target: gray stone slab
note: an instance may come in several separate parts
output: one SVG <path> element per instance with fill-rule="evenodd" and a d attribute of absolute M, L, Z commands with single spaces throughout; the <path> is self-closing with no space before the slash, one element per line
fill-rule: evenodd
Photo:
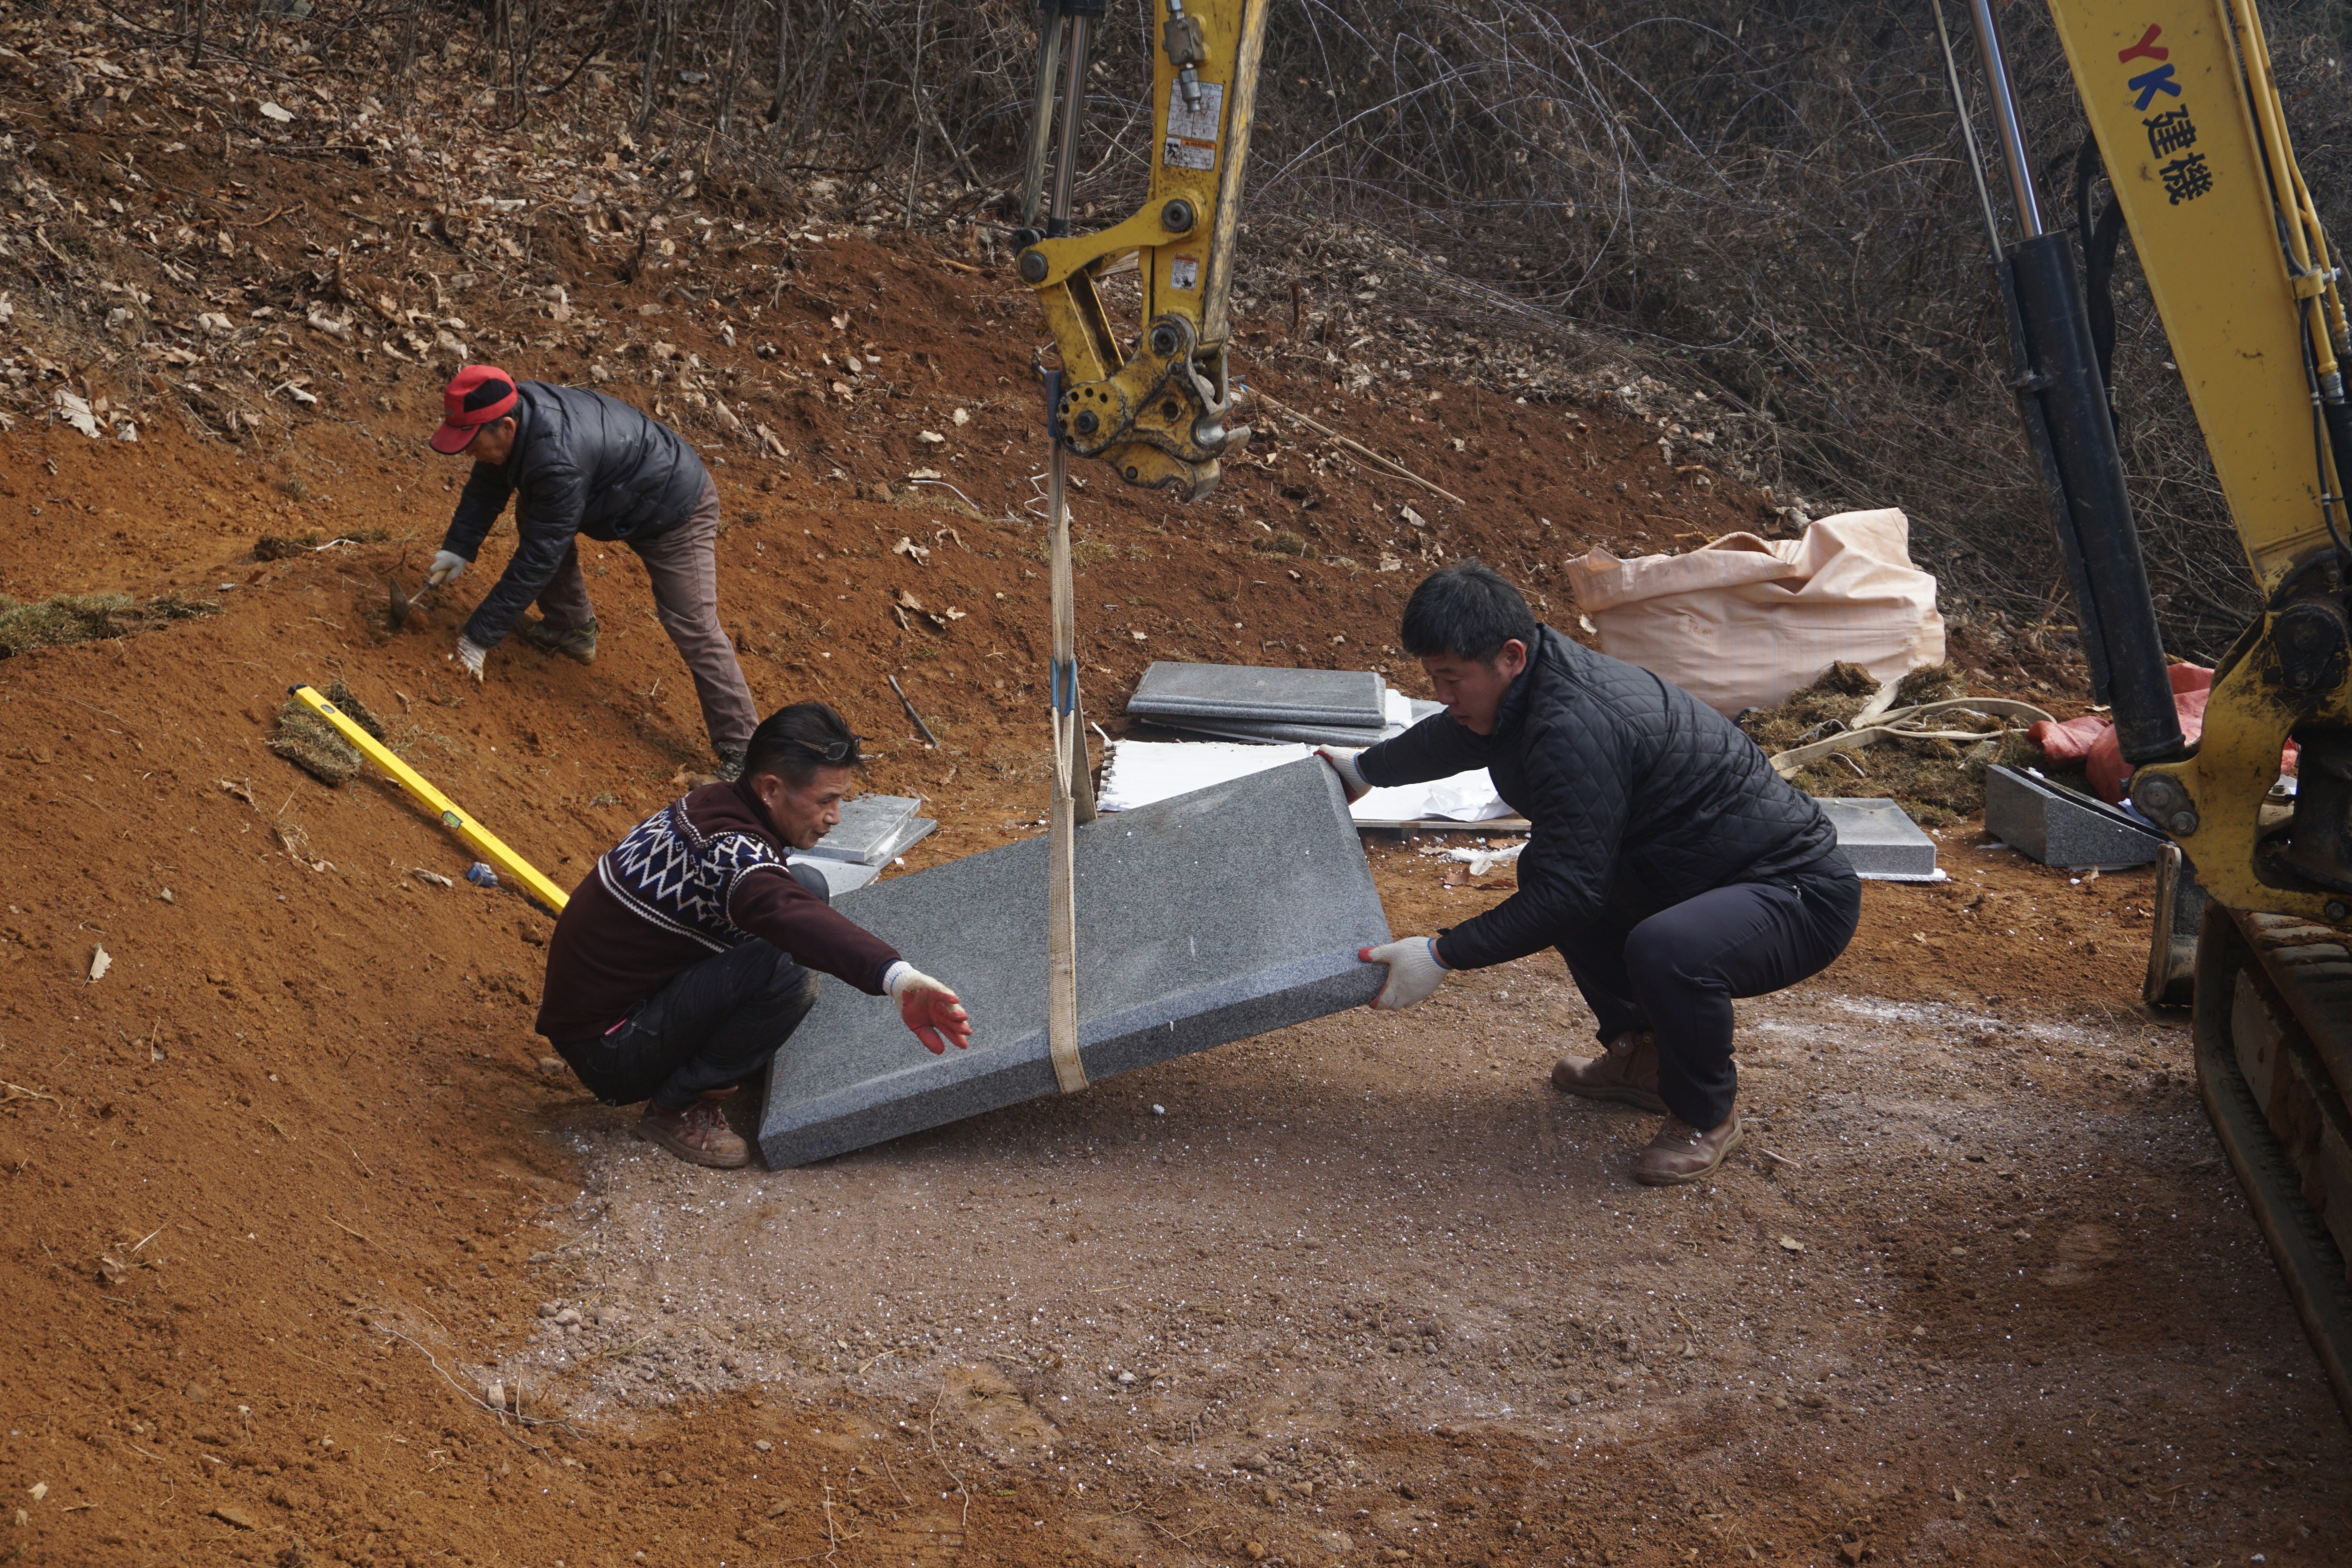
<path fill-rule="evenodd" d="M 915 817 L 902 824 L 872 859 L 857 860 L 822 856 L 813 851 L 796 852 L 787 858 L 789 865 L 808 867 L 823 879 L 829 897 L 837 898 L 876 880 L 907 848 L 935 832 L 939 825 L 936 819 Z"/>
<path fill-rule="evenodd" d="M 840 822 L 806 853 L 820 858 L 883 865 L 899 850 L 893 847 L 920 806 L 919 798 L 869 794 L 853 797 L 842 804 Z"/>
<path fill-rule="evenodd" d="M 887 867 L 887 863 L 867 864 L 861 862 L 818 858 L 803 853 L 789 856 L 788 865 L 812 870 L 823 880 L 828 899 L 835 900 L 877 879 Z"/>
<path fill-rule="evenodd" d="M 915 817 L 904 824 L 897 836 L 887 844 L 877 864 L 885 864 L 901 855 L 908 849 L 937 830 L 939 824 L 936 819 Z"/>
<path fill-rule="evenodd" d="M 1209 718 L 1153 721 L 1157 724 L 1184 736 L 1265 744 L 1295 743 L 1339 746 L 1361 749 L 1404 732 L 1404 726 L 1392 725 L 1379 729 L 1363 729 L 1352 726 L 1306 723 L 1228 721 Z"/>
<path fill-rule="evenodd" d="M 1297 743 L 1361 748 L 1403 734 L 1409 723 L 1390 723 L 1377 730 L 1347 725 L 1192 718 L 1153 721 L 1189 735 L 1257 743 Z M 1444 704 L 1412 699 L 1412 724 L 1444 710 Z"/>
<path fill-rule="evenodd" d="M 1367 1003 L 1386 973 L 1357 960 L 1358 949 L 1389 940 L 1386 921 L 1335 774 L 1311 759 L 1101 819 L 1076 830 L 1080 1048 L 1093 1081 Z M 1045 1037 L 1048 837 L 1042 836 L 875 885 L 843 897 L 836 907 L 959 992 L 975 1021 L 971 1047 L 933 1058 L 907 1032 L 890 1004 L 825 980 L 816 1006 L 772 1063 L 759 1141 L 772 1168 L 805 1163 L 1056 1092 Z"/>
<path fill-rule="evenodd" d="M 1987 772 L 1985 819 L 1986 832 L 2042 864 L 2066 868 L 2136 867 L 2156 861 L 2166 840 L 2107 804 L 2052 781 L 1995 765 Z"/>
<path fill-rule="evenodd" d="M 1373 671 L 1342 671 L 1156 661 L 1146 669 L 1126 710 L 1135 717 L 1178 721 L 1204 719 L 1302 724 L 1333 724 L 1376 731 L 1385 726 L 1383 678 Z"/>
<path fill-rule="evenodd" d="M 1870 879 L 1934 879 L 1937 870 L 1936 843 L 1892 799 L 1818 797 L 1817 802 L 1837 830 L 1839 850 L 1858 875 Z"/>

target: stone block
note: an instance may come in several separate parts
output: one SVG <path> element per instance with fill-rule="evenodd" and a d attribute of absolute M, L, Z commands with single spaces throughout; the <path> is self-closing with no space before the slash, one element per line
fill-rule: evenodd
<path fill-rule="evenodd" d="M 1389 929 L 1335 774 L 1310 759 L 1111 816 L 1078 828 L 1076 842 L 1080 1053 L 1094 1080 L 1364 1004 L 1376 994 L 1386 971 L 1357 960 L 1358 949 L 1388 941 Z M 971 1047 L 933 1058 L 906 1031 L 891 1004 L 826 980 L 815 1008 L 773 1060 L 759 1139 L 772 1168 L 806 1163 L 1057 1091 L 1046 1043 L 1048 838 L 1042 836 L 848 893 L 836 907 L 959 992 L 975 1021 Z"/>
<path fill-rule="evenodd" d="M 1837 830 L 1839 850 L 1859 876 L 1870 879 L 1933 880 L 1937 872 L 1937 849 L 1934 841 L 1890 798 L 1821 798 L 1817 802 Z"/>
<path fill-rule="evenodd" d="M 1203 718 L 1160 720 L 1154 721 L 1184 733 L 1216 739 L 1270 744 L 1297 743 L 1360 749 L 1402 734 L 1408 727 L 1444 710 L 1442 703 L 1406 699 L 1391 691 L 1387 706 L 1390 722 L 1377 729 L 1340 724 Z"/>
<path fill-rule="evenodd" d="M 858 861 L 818 858 L 805 853 L 797 853 L 788 858 L 788 867 L 815 876 L 828 900 L 835 900 L 877 879 L 887 863 L 869 864 Z M 808 885 L 806 877 L 801 877 L 803 886 Z"/>
<path fill-rule="evenodd" d="M 885 864 L 912 840 L 902 838 L 910 823 L 916 821 L 920 803 L 916 797 L 868 794 L 853 797 L 842 804 L 840 822 L 806 853 L 816 858 L 856 861 L 867 864 Z"/>
<path fill-rule="evenodd" d="M 1988 833 L 2042 864 L 2066 868 L 2137 867 L 2156 861 L 2166 840 L 2115 806 L 2042 777 L 1994 765 L 1987 772 L 1985 825 Z"/>
<path fill-rule="evenodd" d="M 1148 667 L 1126 709 L 1131 716 L 1166 721 L 1206 719 L 1297 724 L 1339 725 L 1360 731 L 1380 731 L 1387 721 L 1384 679 L 1376 672 L 1216 665 L 1158 661 Z"/>
<path fill-rule="evenodd" d="M 1362 749 L 1404 732 L 1402 725 L 1369 729 L 1345 725 L 1278 721 L 1256 722 L 1197 718 L 1153 721 L 1185 736 L 1262 744 L 1306 744 Z"/>

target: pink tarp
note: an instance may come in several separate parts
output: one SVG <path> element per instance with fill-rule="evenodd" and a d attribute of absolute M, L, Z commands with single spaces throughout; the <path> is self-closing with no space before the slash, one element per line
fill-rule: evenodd
<path fill-rule="evenodd" d="M 2122 758 L 2112 719 L 2101 712 L 2062 721 L 2039 721 L 2029 728 L 2028 736 L 2054 765 L 2083 764 L 2095 793 L 2110 803 L 2121 804 L 2132 769 Z M 2187 664 L 2173 664 L 2167 668 L 2184 738 L 2193 742 L 2201 735 L 2203 715 L 2213 679 L 2211 668 Z M 2282 754 L 2282 773 L 2294 770 L 2297 749 L 2291 742 Z"/>

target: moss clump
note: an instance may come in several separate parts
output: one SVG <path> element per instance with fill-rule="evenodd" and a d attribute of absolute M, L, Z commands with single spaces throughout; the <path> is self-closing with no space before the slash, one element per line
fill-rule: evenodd
<path fill-rule="evenodd" d="M 276 728 L 268 743 L 269 750 L 331 787 L 337 787 L 362 770 L 362 757 L 329 721 L 298 699 L 289 697 L 276 715 Z M 387 738 L 382 724 L 339 678 L 324 693 L 330 702 L 380 742 Z"/>
<path fill-rule="evenodd" d="M 130 636 L 169 622 L 219 613 L 220 604 L 170 594 L 142 602 L 118 592 L 89 595 L 59 595 L 42 601 L 22 602 L 0 595 L 0 658 L 43 647 Z"/>
<path fill-rule="evenodd" d="M 1965 679 L 1959 668 L 1948 661 L 1919 668 L 1907 673 L 1898 684 L 1896 694 L 1891 706 L 1895 709 L 1922 704 L 1963 698 L 1969 694 Z"/>
<path fill-rule="evenodd" d="M 2021 732 L 2007 730 L 2000 719 L 1954 710 L 1929 716 L 1933 729 L 1979 732 L 1981 742 L 1895 737 L 1859 750 L 1822 756 L 1791 777 L 1791 784 L 1815 796 L 1892 798 L 1923 826 L 1942 827 L 1982 812 L 1985 771 L 1995 763 L 2014 768 L 2042 765 L 2042 752 Z M 1748 710 L 1737 721 L 1769 754 L 1828 738 L 1848 727 L 1879 689 L 1878 680 L 1858 666 L 1840 663 L 1775 708 Z M 1966 679 L 1948 662 L 1913 670 L 1900 681 L 1891 709 L 1967 698 Z"/>
<path fill-rule="evenodd" d="M 1976 816 L 1983 810 L 1985 771 L 1996 763 L 2014 769 L 2043 766 L 2042 752 L 2020 731 L 1990 734 L 1978 743 L 1894 738 L 1863 749 L 1822 758 L 1790 779 L 1801 789 L 1818 797 L 1893 798 L 1923 827 L 1943 827 Z"/>
<path fill-rule="evenodd" d="M 1876 692 L 1881 683 L 1862 666 L 1836 661 L 1816 679 L 1771 708 L 1747 710 L 1735 721 L 1769 754 L 1823 737 L 1852 720 Z"/>

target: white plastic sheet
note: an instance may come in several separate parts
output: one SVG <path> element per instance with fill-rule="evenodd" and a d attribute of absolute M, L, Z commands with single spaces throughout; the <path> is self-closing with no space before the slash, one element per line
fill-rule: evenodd
<path fill-rule="evenodd" d="M 1123 740 L 1111 742 L 1097 802 L 1105 812 L 1134 808 L 1307 758 L 1315 749 L 1301 744 L 1207 742 L 1166 742 Z M 1351 807 L 1351 817 L 1360 825 L 1372 826 L 1430 820 L 1474 823 L 1509 816 L 1511 809 L 1497 796 L 1487 771 L 1478 770 L 1424 784 L 1373 790 Z"/>

